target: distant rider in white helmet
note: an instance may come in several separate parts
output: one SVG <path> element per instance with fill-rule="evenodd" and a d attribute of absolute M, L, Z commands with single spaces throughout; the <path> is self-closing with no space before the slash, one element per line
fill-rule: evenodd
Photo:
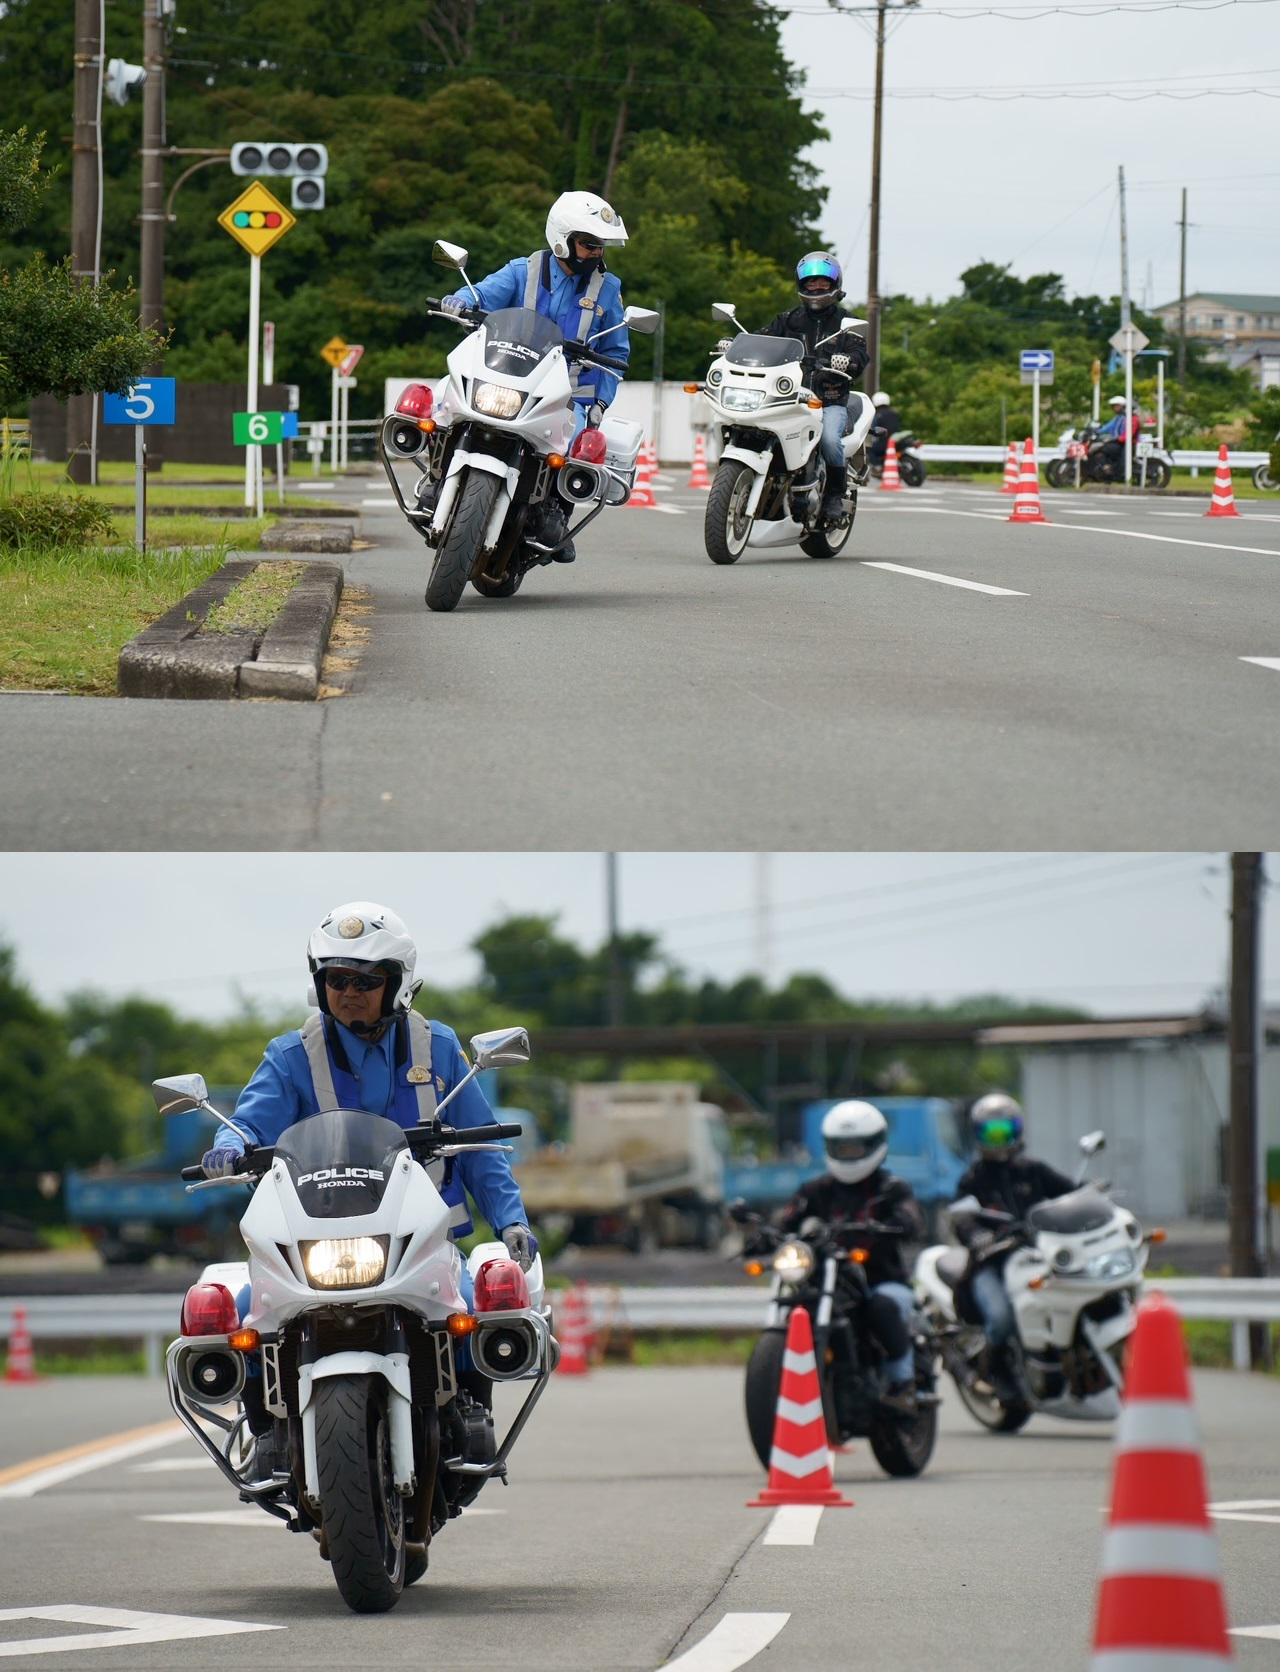
<path fill-rule="evenodd" d="M 871 1287 L 868 1309 L 869 1326 L 886 1351 L 884 1403 L 903 1414 L 914 1414 L 916 1407 L 912 1346 L 908 1325 L 913 1303 L 901 1243 L 923 1237 L 923 1220 L 909 1184 L 882 1167 L 888 1151 L 888 1127 L 884 1115 L 868 1101 L 850 1100 L 837 1103 L 825 1113 L 821 1128 L 827 1173 L 805 1183 L 776 1219 L 784 1231 L 796 1232 L 807 1218 L 815 1218 L 853 1230 L 870 1221 L 889 1227 L 889 1231 L 870 1231 L 865 1244 L 870 1252 L 865 1268 Z"/>
<path fill-rule="evenodd" d="M 900 415 L 890 402 L 887 392 L 879 390 L 872 395 L 872 402 L 876 410 L 868 438 L 868 451 L 872 473 L 881 474 L 888 442 L 891 436 L 899 432 L 903 427 Z"/>
<path fill-rule="evenodd" d="M 597 337 L 592 349 L 626 366 L 630 350 L 618 277 L 606 271 L 606 251 L 627 244 L 627 232 L 618 214 L 606 200 L 588 191 L 574 191 L 561 194 L 549 209 L 545 228 L 546 248 L 512 260 L 476 284 L 477 302 L 466 286 L 441 298 L 442 309 L 462 315 L 477 305 L 486 312 L 513 307 L 531 307 L 554 322 L 569 342 Z M 573 368 L 577 436 L 586 425 L 599 426 L 618 389 L 619 375 L 585 363 Z M 551 543 L 564 535 L 567 514 L 554 494 L 544 502 L 536 537 Z M 554 554 L 556 561 L 571 562 L 576 556 L 573 541 Z"/>

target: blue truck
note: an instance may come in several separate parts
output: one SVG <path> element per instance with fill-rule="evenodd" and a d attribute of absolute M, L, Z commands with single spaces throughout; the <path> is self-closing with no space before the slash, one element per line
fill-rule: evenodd
<path fill-rule="evenodd" d="M 929 1239 L 935 1239 L 940 1229 L 940 1210 L 957 1198 L 956 1186 L 970 1159 L 967 1126 L 953 1102 L 939 1097 L 871 1097 L 866 1099 L 883 1113 L 889 1124 L 889 1151 L 885 1166 L 910 1184 L 927 1220 Z M 726 1200 L 743 1199 L 758 1210 L 779 1206 L 791 1198 L 803 1182 L 825 1170 L 821 1126 L 825 1114 L 838 1100 L 810 1102 L 802 1111 L 801 1153 L 788 1160 L 750 1161 L 738 1157 L 728 1161 L 725 1177 Z"/>

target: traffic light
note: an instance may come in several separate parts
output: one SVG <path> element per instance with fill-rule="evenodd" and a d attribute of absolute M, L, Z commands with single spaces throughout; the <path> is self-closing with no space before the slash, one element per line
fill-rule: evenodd
<path fill-rule="evenodd" d="M 266 177 L 291 178 L 291 206 L 296 209 L 322 209 L 325 203 L 324 177 L 328 167 L 328 149 L 322 144 L 275 142 L 241 142 L 231 148 L 230 164 L 233 174 Z"/>

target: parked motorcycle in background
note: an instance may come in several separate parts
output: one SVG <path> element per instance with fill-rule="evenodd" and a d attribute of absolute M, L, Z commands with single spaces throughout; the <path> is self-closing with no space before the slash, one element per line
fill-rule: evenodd
<path fill-rule="evenodd" d="M 876 412 L 868 396 L 854 390 L 848 395 L 849 429 L 841 445 L 847 465 L 842 514 L 832 522 L 822 518 L 826 466 L 819 454 L 822 403 L 807 386 L 817 371 L 851 385 L 847 354 L 835 353 L 810 361 L 799 339 L 747 332 L 737 321 L 732 303 L 714 303 L 714 319 L 735 325 L 740 335 L 721 344 L 702 384 L 687 385 L 688 393 L 703 392 L 722 437 L 722 450 L 707 504 L 704 530 L 707 555 L 718 565 L 733 564 L 747 547 L 797 543 L 812 558 L 832 558 L 841 552 L 851 534 L 858 491 L 869 473 L 862 449 Z M 845 317 L 837 334 L 865 328 L 865 321 Z"/>
<path fill-rule="evenodd" d="M 865 1326 L 864 1312 L 869 1286 L 864 1269 L 869 1237 L 880 1234 L 901 1235 L 899 1228 L 870 1222 L 862 1228 L 849 1223 L 827 1226 L 818 1219 L 806 1220 L 798 1233 L 786 1235 L 739 1202 L 728 1209 L 732 1220 L 745 1228 L 745 1269 L 752 1275 L 772 1274 L 768 1319 L 746 1367 L 745 1408 L 751 1444 L 762 1466 L 769 1469 L 789 1315 L 799 1305 L 810 1314 L 827 1433 L 833 1446 L 854 1438 L 867 1438 L 878 1464 L 891 1476 L 915 1476 L 926 1467 L 935 1445 L 939 1399 L 935 1390 L 935 1354 L 920 1318 L 911 1318 L 917 1410 L 909 1416 L 882 1405 L 879 1368 L 887 1355 Z"/>
<path fill-rule="evenodd" d="M 532 308 L 469 309 L 457 315 L 430 306 L 429 313 L 469 327 L 470 335 L 447 356 L 448 374 L 434 385 L 410 384 L 382 426 L 380 456 L 402 512 L 435 553 L 424 598 L 431 611 L 454 610 L 469 581 L 483 597 L 513 597 L 531 567 L 547 563 L 608 505 L 625 505 L 632 491 L 642 426 L 606 414 L 600 428 L 585 428 L 574 440 L 573 366 L 583 363 L 622 373 L 626 366 L 590 344 L 623 328 L 653 333 L 660 315 L 645 309 L 627 307 L 624 322 L 581 343 L 567 340 L 556 324 Z M 466 275 L 467 250 L 440 241 L 433 248 L 437 259 Z M 408 502 L 392 466 L 411 460 L 420 474 Z M 560 503 L 567 516 L 587 512 L 574 527 L 547 513 Z"/>
<path fill-rule="evenodd" d="M 1058 437 L 1058 454 L 1046 462 L 1044 468 L 1045 479 L 1053 488 L 1072 488 L 1084 482 L 1113 483 L 1121 480 L 1105 453 L 1098 427 L 1090 424 L 1081 430 L 1067 429 Z M 1133 482 L 1136 487 L 1163 489 L 1170 484 L 1173 467 L 1172 455 L 1166 450 L 1157 446 L 1155 438 L 1143 432 L 1138 438 L 1133 451 Z"/>
<path fill-rule="evenodd" d="M 168 1391 L 173 1410 L 242 1500 L 316 1538 L 346 1604 L 358 1613 L 384 1612 L 427 1570 L 429 1544 L 493 1477 L 506 1480 L 508 1454 L 548 1381 L 556 1356 L 539 1255 L 525 1273 L 499 1241 L 479 1245 L 467 1258 L 474 1289 L 471 1312 L 462 1297 L 460 1253 L 448 1237 L 450 1211 L 437 1187 L 455 1155 L 522 1133 L 520 1124 L 449 1128 L 438 1118 L 409 1129 L 366 1111 L 333 1109 L 298 1121 L 271 1148 L 247 1144 L 239 1174 L 204 1180 L 200 1166 L 181 1170 L 191 1189 L 253 1189 L 241 1226 L 248 1259 L 209 1266 L 184 1298 L 180 1334 L 167 1351 Z M 475 1036 L 473 1069 L 438 1105 L 438 1116 L 480 1069 L 528 1060 L 528 1036 L 520 1027 Z M 156 1081 L 152 1089 L 163 1114 L 203 1108 L 246 1137 L 211 1105 L 200 1074 Z M 483 1382 L 529 1382 L 527 1398 L 498 1449 L 488 1399 L 477 1396 L 478 1372 Z M 470 1392 L 457 1367 L 457 1350 L 466 1343 L 471 1354 Z"/>
<path fill-rule="evenodd" d="M 1163 1241 L 1162 1230 L 1144 1234 L 1133 1215 L 1107 1198 L 1105 1182 L 1079 1185 L 1067 1195 L 1035 1205 L 1024 1222 L 965 1198 L 949 1209 L 953 1222 L 989 1229 L 995 1238 L 980 1256 L 983 1263 L 1007 1258 L 1002 1275 L 1017 1323 L 1013 1370 L 1019 1396 L 1004 1402 L 994 1392 L 985 1336 L 967 1284 L 973 1258 L 965 1248 L 939 1245 L 923 1250 L 915 1265 L 914 1288 L 932 1337 L 969 1413 L 984 1426 L 999 1432 L 1016 1432 L 1035 1412 L 1077 1420 L 1110 1420 L 1119 1414 L 1124 1348 L 1133 1328 L 1151 1241 Z M 1090 1157 L 1105 1146 L 1104 1134 L 1096 1132 L 1081 1138 L 1081 1180 Z"/>

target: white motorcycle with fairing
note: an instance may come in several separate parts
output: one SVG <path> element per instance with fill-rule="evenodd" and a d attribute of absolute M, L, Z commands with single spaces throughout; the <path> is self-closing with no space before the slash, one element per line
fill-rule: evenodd
<path fill-rule="evenodd" d="M 355 1612 L 385 1612 L 427 1568 L 430 1543 L 492 1477 L 507 1481 L 507 1459 L 557 1359 L 539 1254 L 524 1273 L 502 1242 L 484 1243 L 471 1252 L 472 1310 L 464 1303 L 461 1255 L 449 1237 L 450 1211 L 439 1188 L 454 1156 L 522 1133 L 518 1125 L 449 1128 L 439 1115 L 480 1069 L 529 1060 L 524 1029 L 506 1029 L 473 1038 L 474 1065 L 463 1081 L 439 1102 L 435 1118 L 408 1129 L 363 1110 L 324 1110 L 289 1127 L 273 1147 L 257 1146 L 210 1103 L 200 1074 L 158 1080 L 152 1088 L 163 1114 L 203 1107 L 247 1142 L 238 1174 L 205 1180 L 199 1167 L 182 1169 L 191 1190 L 253 1188 L 241 1227 L 249 1258 L 208 1267 L 184 1299 L 180 1334 L 166 1353 L 169 1400 L 181 1421 L 244 1501 L 315 1537 L 345 1600 Z M 498 1448 L 487 1395 L 493 1381 L 529 1382 L 528 1395 Z M 458 1364 L 458 1350 L 466 1342 L 472 1366 Z"/>
<path fill-rule="evenodd" d="M 380 457 L 403 514 L 435 553 L 424 598 L 431 610 L 454 610 L 469 581 L 486 598 L 513 596 L 531 567 L 550 562 L 606 505 L 624 505 L 631 494 L 642 436 L 640 425 L 606 414 L 599 428 L 584 428 L 576 438 L 573 367 L 583 364 L 623 373 L 625 365 L 592 344 L 624 329 L 653 333 L 660 317 L 650 310 L 627 307 L 624 321 L 581 342 L 565 338 L 558 325 L 533 308 L 515 307 L 486 312 L 479 305 L 457 314 L 430 307 L 430 313 L 469 327 L 469 335 L 447 355 L 447 375 L 433 384 L 411 383 L 382 425 Z M 462 275 L 476 302 L 480 301 L 465 271 L 467 250 L 438 241 L 433 254 Z M 420 473 L 407 494 L 393 465 L 411 461 Z M 573 528 L 566 521 L 577 511 L 587 512 Z M 556 506 L 564 512 L 561 518 L 546 515 Z"/>
<path fill-rule="evenodd" d="M 687 385 L 690 392 L 702 391 L 722 436 L 722 448 L 706 511 L 704 544 L 711 561 L 723 565 L 734 563 L 747 548 L 797 543 L 812 558 L 832 558 L 843 550 L 853 527 L 858 489 L 869 476 L 863 447 L 876 414 L 870 398 L 852 389 L 847 354 L 833 353 L 824 360 L 824 375 L 848 383 L 848 430 L 841 444 L 846 467 L 841 515 L 834 520 L 822 517 L 826 467 L 820 452 L 822 402 L 808 389 L 811 372 L 801 339 L 746 332 L 730 303 L 714 303 L 714 319 L 734 325 L 741 335 L 723 342 L 702 384 Z M 844 317 L 839 331 L 817 343 L 817 352 L 841 333 L 863 331 L 865 320 Z"/>
<path fill-rule="evenodd" d="M 1081 1183 L 1090 1157 L 1105 1146 L 1104 1134 L 1095 1131 L 1079 1141 L 1084 1157 L 1073 1192 L 1032 1207 L 1025 1223 L 999 1211 L 983 1209 L 973 1196 L 952 1204 L 948 1214 L 955 1224 L 991 1232 L 995 1239 L 982 1256 L 987 1261 L 1004 1257 L 1003 1278 L 1018 1328 L 1011 1366 L 1017 1396 L 1001 1400 L 993 1386 L 981 1318 L 968 1292 L 969 1254 L 966 1248 L 940 1245 L 923 1249 L 914 1268 L 914 1290 L 943 1360 L 969 1413 L 985 1427 L 1002 1432 L 1017 1431 L 1035 1412 L 1076 1420 L 1110 1420 L 1119 1414 L 1123 1351 L 1133 1328 L 1151 1241 L 1162 1241 L 1163 1231 L 1144 1233 L 1134 1217 L 1105 1194 L 1106 1184 Z"/>

